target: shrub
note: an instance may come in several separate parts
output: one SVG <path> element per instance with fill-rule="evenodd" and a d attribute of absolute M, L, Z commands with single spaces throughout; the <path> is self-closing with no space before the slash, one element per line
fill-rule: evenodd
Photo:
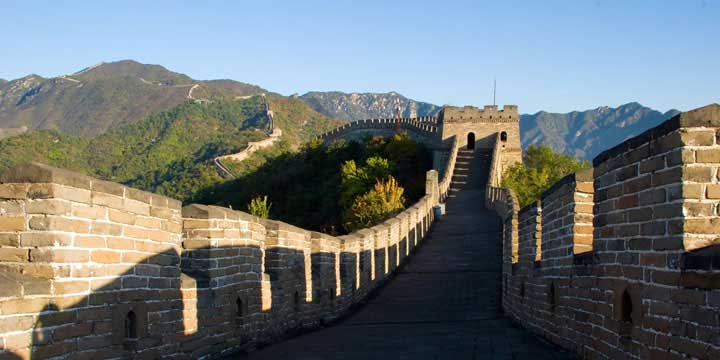
<path fill-rule="evenodd" d="M 385 180 L 379 180 L 371 190 L 355 199 L 350 209 L 346 214 L 345 227 L 350 231 L 371 226 L 391 217 L 401 211 L 404 207 L 405 200 L 403 196 L 404 190 L 391 175 Z"/>
<path fill-rule="evenodd" d="M 268 196 L 257 196 L 250 201 L 247 206 L 248 212 L 252 215 L 265 219 L 269 218 L 270 209 L 272 204 L 268 202 Z"/>
<path fill-rule="evenodd" d="M 590 163 L 586 161 L 580 161 L 566 155 L 555 152 L 550 147 L 536 146 L 529 146 L 523 155 L 523 163 L 513 164 L 503 175 L 502 186 L 510 188 L 515 192 L 521 207 L 526 206 L 539 199 L 543 192 L 549 188 L 559 180 L 565 176 L 583 169 L 590 167 Z"/>

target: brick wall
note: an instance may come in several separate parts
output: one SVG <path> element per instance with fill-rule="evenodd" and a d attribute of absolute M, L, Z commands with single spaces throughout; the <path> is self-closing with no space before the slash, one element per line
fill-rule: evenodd
<path fill-rule="evenodd" d="M 397 126 L 398 118 L 384 118 L 382 119 L 366 119 L 353 121 L 343 125 L 319 136 L 319 138 L 325 141 L 332 141 L 340 139 L 358 139 L 370 132 L 376 135 L 390 136 L 394 134 Z M 419 118 L 400 118 L 400 128 L 406 131 L 410 136 L 419 141 L 434 144 L 438 139 L 440 135 L 437 125 L 437 117 L 421 117 Z"/>
<path fill-rule="evenodd" d="M 213 357 L 267 343 L 306 329 L 318 327 L 343 315 L 387 279 L 425 237 L 434 219 L 433 207 L 441 196 L 436 171 L 428 172 L 427 195 L 394 218 L 373 227 L 340 237 L 307 231 L 281 222 L 259 219 L 248 214 L 214 206 L 190 205 L 183 207 L 175 200 L 39 164 L 26 164 L 0 174 L 0 359 L 69 357 L 76 358 L 184 358 Z"/>
<path fill-rule="evenodd" d="M 720 359 L 720 287 L 720 197 L 715 191 L 720 181 L 720 106 L 715 104 L 682 114 L 601 154 L 593 160 L 593 169 L 566 177 L 543 194 L 541 201 L 521 210 L 514 209 L 511 191 L 494 187 L 489 188 L 488 203 L 504 220 L 503 309 L 519 324 L 586 358 L 683 358 Z"/>

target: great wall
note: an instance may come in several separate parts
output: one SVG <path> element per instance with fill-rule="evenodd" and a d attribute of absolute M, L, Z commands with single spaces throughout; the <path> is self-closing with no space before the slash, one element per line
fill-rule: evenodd
<path fill-rule="evenodd" d="M 270 107 L 269 103 L 266 98 L 266 96 L 263 92 L 260 96 L 263 98 L 264 113 L 268 121 L 268 130 L 264 131 L 268 138 L 254 142 L 249 142 L 246 148 L 236 153 L 218 156 L 213 159 L 213 162 L 219 174 L 223 177 L 228 178 L 233 178 L 237 176 L 231 170 L 222 162 L 225 160 L 240 162 L 244 161 L 254 153 L 261 149 L 268 148 L 281 140 L 282 132 L 280 128 L 275 126 L 274 119 L 274 114 Z M 252 96 L 236 97 L 237 98 L 248 99 L 257 95 L 250 95 Z"/>
<path fill-rule="evenodd" d="M 230 209 L 194 204 L 184 206 L 175 200 L 39 164 L 26 164 L 7 170 L 0 178 L 0 359 L 217 358 L 248 350 L 254 358 L 413 356 L 538 358 L 675 358 L 718 359 L 720 352 L 720 105 L 715 104 L 679 115 L 597 156 L 592 168 L 564 178 L 543 194 L 536 204 L 520 209 L 512 191 L 501 187 L 504 169 L 521 159 L 518 107 L 444 108 L 436 118 L 358 121 L 323 136 L 328 140 L 394 132 L 397 128 L 425 141 L 433 151 L 435 169 L 427 173 L 425 196 L 400 214 L 376 226 L 339 237 L 308 231 L 278 221 L 264 220 Z M 436 219 L 434 206 L 445 202 L 448 212 Z M 321 330 L 283 342 L 289 336 L 326 326 Z M 543 343 L 530 332 L 555 345 Z M 280 342 L 255 351 L 261 345 Z"/>

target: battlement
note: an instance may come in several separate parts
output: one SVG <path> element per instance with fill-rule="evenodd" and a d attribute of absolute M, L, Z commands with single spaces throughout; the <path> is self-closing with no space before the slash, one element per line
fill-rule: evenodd
<path fill-rule="evenodd" d="M 720 358 L 720 347 L 712 340 L 720 331 L 717 314 L 720 310 L 720 268 L 714 261 L 720 257 L 720 105 L 712 104 L 677 116 L 598 155 L 593 161 L 593 168 L 566 176 L 544 192 L 538 202 L 520 209 L 512 190 L 501 187 L 502 143 L 496 138 L 485 204 L 497 212 L 503 222 L 503 310 L 522 326 L 586 358 L 651 358 L 682 357 L 702 359 Z"/>
<path fill-rule="evenodd" d="M 514 105 L 505 105 L 502 110 L 498 110 L 497 106 L 493 105 L 486 105 L 481 109 L 471 106 L 465 106 L 461 108 L 457 107 L 445 106 L 438 115 L 439 123 L 465 122 L 476 123 L 483 123 L 488 122 L 492 123 L 519 122 L 518 106 Z"/>
<path fill-rule="evenodd" d="M 439 134 L 439 129 L 437 125 L 437 117 L 429 117 L 405 118 L 399 119 L 395 118 L 366 119 L 353 121 L 336 128 L 319 136 L 320 139 L 326 140 L 335 140 L 341 138 L 353 137 L 351 135 L 361 135 L 366 132 L 370 132 L 374 134 L 389 135 L 398 127 L 398 121 L 400 129 L 406 131 L 412 136 L 426 143 L 433 143 Z"/>
<path fill-rule="evenodd" d="M 183 207 L 179 201 L 49 166 L 34 163 L 13 167 L 0 175 L 0 358 L 82 357 L 87 358 L 212 358 L 277 340 L 288 333 L 316 327 L 340 317 L 382 284 L 426 237 L 435 219 L 432 207 L 447 196 L 449 175 L 439 182 L 436 170 L 427 172 L 426 195 L 399 214 L 378 225 L 340 237 L 309 231 L 278 221 L 261 219 L 235 210 L 214 206 L 191 204 Z M 454 159 L 446 167 L 452 171 Z"/>

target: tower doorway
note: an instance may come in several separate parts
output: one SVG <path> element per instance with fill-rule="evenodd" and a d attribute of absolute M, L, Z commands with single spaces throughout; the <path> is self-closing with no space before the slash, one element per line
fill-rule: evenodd
<path fill-rule="evenodd" d="M 469 132 L 467 136 L 467 149 L 474 149 L 475 147 L 475 135 L 473 132 Z"/>

